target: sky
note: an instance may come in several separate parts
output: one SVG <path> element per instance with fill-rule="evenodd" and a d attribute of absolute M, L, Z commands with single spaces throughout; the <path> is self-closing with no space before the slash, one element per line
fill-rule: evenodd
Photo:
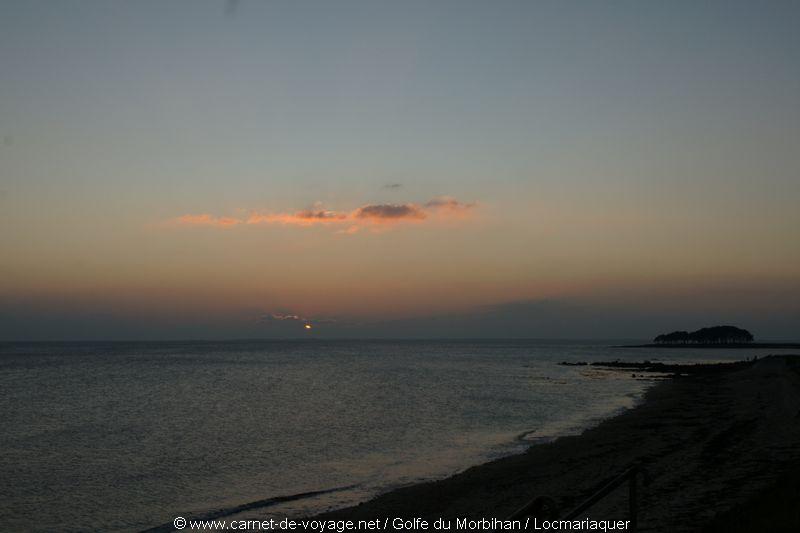
<path fill-rule="evenodd" d="M 729 323 L 748 328 L 760 339 L 800 338 L 800 4 L 796 2 L 366 1 L 80 1 L 0 0 L 0 340 L 327 337 L 430 337 L 647 338 L 666 331 Z"/>

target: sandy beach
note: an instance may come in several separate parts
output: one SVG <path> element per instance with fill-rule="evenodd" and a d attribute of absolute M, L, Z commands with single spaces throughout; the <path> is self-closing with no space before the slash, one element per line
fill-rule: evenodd
<path fill-rule="evenodd" d="M 649 482 L 639 489 L 639 531 L 702 531 L 732 512 L 747 510 L 747 504 L 776 485 L 782 474 L 800 463 L 800 356 L 769 356 L 747 365 L 718 365 L 668 379 L 650 389 L 641 405 L 577 436 L 560 438 L 551 443 L 532 446 L 527 452 L 468 469 L 448 479 L 401 488 L 357 506 L 325 514 L 325 518 L 369 519 L 391 517 L 452 518 L 505 518 L 536 496 L 552 497 L 562 516 L 634 463 L 642 464 Z M 624 484 L 583 515 L 592 519 L 623 520 L 627 519 L 628 491 Z M 779 525 L 769 526 L 770 516 L 755 517 L 761 531 L 779 530 Z"/>

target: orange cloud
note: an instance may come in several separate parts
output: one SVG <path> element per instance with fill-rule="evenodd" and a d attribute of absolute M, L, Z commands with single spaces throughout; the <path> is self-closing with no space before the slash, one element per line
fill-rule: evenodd
<path fill-rule="evenodd" d="M 340 213 L 331 211 L 313 210 L 305 210 L 290 214 L 264 214 L 254 213 L 249 216 L 246 221 L 247 224 L 265 224 L 277 223 L 287 225 L 292 225 L 309 226 L 317 224 L 322 224 L 339 223 L 347 220 L 349 215 L 346 213 Z"/>
<path fill-rule="evenodd" d="M 209 226 L 227 228 L 242 224 L 252 225 L 269 224 L 294 225 L 305 227 L 317 225 L 348 225 L 347 229 L 341 229 L 339 233 L 353 234 L 365 225 L 390 225 L 405 222 L 422 222 L 429 218 L 429 214 L 434 214 L 438 218 L 463 218 L 477 204 L 460 202 L 452 198 L 443 196 L 431 200 L 423 204 L 408 203 L 404 204 L 368 204 L 350 211 L 332 211 L 314 208 L 290 213 L 264 213 L 255 211 L 245 218 L 217 217 L 208 214 L 192 215 L 184 215 L 175 219 L 180 225 Z"/>
<path fill-rule="evenodd" d="M 209 214 L 201 214 L 199 215 L 184 215 L 176 219 L 177 223 L 182 225 L 201 226 L 213 226 L 215 227 L 230 228 L 243 222 L 238 219 L 230 217 L 215 217 Z"/>

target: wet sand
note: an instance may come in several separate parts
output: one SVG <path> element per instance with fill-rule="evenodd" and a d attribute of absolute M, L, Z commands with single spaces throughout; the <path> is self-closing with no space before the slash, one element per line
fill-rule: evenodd
<path fill-rule="evenodd" d="M 577 436 L 560 438 L 552 443 L 533 446 L 525 453 L 478 466 L 446 479 L 398 489 L 356 506 L 328 513 L 321 517 L 334 519 L 362 519 L 396 517 L 421 517 L 432 521 L 439 517 L 505 518 L 536 496 L 544 495 L 553 498 L 562 516 L 634 463 L 640 463 L 648 473 L 649 483 L 639 489 L 639 531 L 680 532 L 702 530 L 715 517 L 764 492 L 773 485 L 785 470 L 800 462 L 800 356 L 769 356 L 752 364 L 717 365 L 664 381 L 650 389 L 641 405 Z M 627 520 L 627 487 L 623 485 L 583 515 L 592 519 Z"/>

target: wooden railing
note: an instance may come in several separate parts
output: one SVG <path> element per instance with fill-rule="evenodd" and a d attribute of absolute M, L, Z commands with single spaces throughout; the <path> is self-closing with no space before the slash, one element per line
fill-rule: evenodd
<path fill-rule="evenodd" d="M 636 464 L 630 467 L 618 476 L 607 483 L 579 505 L 562 517 L 559 514 L 556 502 L 551 498 L 544 496 L 540 496 L 530 501 L 511 515 L 508 519 L 517 520 L 532 517 L 549 520 L 561 519 L 566 520 L 574 520 L 622 484 L 628 481 L 628 507 L 630 524 L 626 531 L 636 532 L 638 522 L 638 477 L 642 476 L 646 484 L 646 474 L 640 465 Z"/>

